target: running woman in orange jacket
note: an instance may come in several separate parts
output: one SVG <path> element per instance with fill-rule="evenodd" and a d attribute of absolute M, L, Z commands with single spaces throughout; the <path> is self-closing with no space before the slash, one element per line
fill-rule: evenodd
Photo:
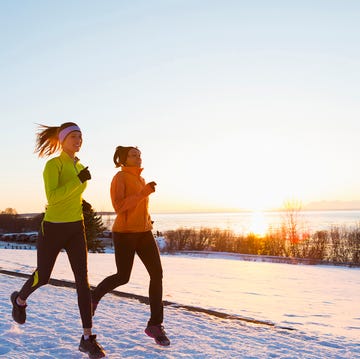
<path fill-rule="evenodd" d="M 152 222 L 148 210 L 149 195 L 155 191 L 156 182 L 150 182 L 146 184 L 141 175 L 142 170 L 141 166 L 142 162 L 140 149 L 134 147 L 117 146 L 113 159 L 116 167 L 121 169 L 113 178 L 110 190 L 112 204 L 117 215 L 112 228 L 117 273 L 107 277 L 92 292 L 93 310 L 95 310 L 100 299 L 107 293 L 119 286 L 126 284 L 129 280 L 132 269 L 135 253 L 137 254 L 145 266 L 150 276 L 149 293 L 149 298 L 151 315 L 144 332 L 156 341 L 158 345 L 166 346 L 170 344 L 163 327 L 163 304 L 162 299 L 163 291 L 162 282 L 163 272 L 158 248 L 152 232 Z"/>

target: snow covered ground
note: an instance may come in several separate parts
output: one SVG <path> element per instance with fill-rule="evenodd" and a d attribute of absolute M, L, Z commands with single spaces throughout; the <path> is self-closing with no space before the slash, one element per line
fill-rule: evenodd
<path fill-rule="evenodd" d="M 171 341 L 171 346 L 166 348 L 159 347 L 143 333 L 148 317 L 148 306 L 138 301 L 109 294 L 102 299 L 94 318 L 94 331 L 107 352 L 109 358 L 334 358 L 360 358 L 360 269 L 328 266 L 314 266 L 242 261 L 232 256 L 162 255 L 164 271 L 164 300 L 181 306 L 167 305 L 165 309 L 165 328 Z M 25 279 L 0 273 L 0 358 L 87 358 L 76 349 L 82 333 L 74 289 L 48 285 L 35 292 L 28 301 L 28 319 L 26 324 L 21 326 L 12 321 L 9 295 L 20 288 Z M 36 251 L 27 250 L 0 249 L 0 269 L 30 274 L 36 265 Z M 95 285 L 106 276 L 115 271 L 113 254 L 89 254 L 89 276 L 91 284 Z M 130 283 L 117 290 L 143 296 L 147 295 L 148 276 L 140 261 L 136 259 Z M 52 277 L 73 282 L 73 276 L 65 253 L 60 253 Z M 182 306 L 192 306 L 229 314 L 231 319 L 220 318 L 203 312 L 186 310 Z M 265 324 L 253 324 L 242 319 L 256 319 Z"/>

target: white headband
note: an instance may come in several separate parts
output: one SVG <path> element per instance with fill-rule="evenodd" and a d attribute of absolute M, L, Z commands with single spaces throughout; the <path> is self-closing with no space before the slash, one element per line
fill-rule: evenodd
<path fill-rule="evenodd" d="M 76 125 L 72 125 L 72 126 L 67 127 L 59 132 L 58 138 L 59 138 L 60 143 L 62 143 L 66 137 L 70 132 L 77 131 L 81 132 L 80 128 Z"/>

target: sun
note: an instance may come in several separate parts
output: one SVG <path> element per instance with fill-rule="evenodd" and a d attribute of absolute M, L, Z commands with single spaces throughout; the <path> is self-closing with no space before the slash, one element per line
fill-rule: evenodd
<path fill-rule="evenodd" d="M 269 225 L 266 220 L 264 213 L 261 211 L 254 211 L 252 212 L 251 213 L 251 218 L 249 230 L 248 232 L 251 233 L 261 236 L 265 235 L 268 229 Z"/>

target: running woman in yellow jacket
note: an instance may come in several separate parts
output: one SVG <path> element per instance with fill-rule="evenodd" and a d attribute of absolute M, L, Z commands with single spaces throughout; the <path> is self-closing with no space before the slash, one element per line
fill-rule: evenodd
<path fill-rule="evenodd" d="M 115 254 L 117 273 L 106 278 L 96 287 L 92 293 L 93 309 L 95 310 L 101 298 L 107 293 L 119 286 L 126 284 L 129 280 L 133 264 L 135 253 L 137 254 L 145 266 L 150 276 L 149 299 L 151 315 L 144 333 L 154 339 L 157 344 L 164 346 L 168 346 L 170 342 L 166 335 L 163 326 L 162 280 L 163 272 L 158 248 L 152 232 L 152 222 L 148 210 L 149 195 L 155 191 L 155 182 L 146 183 L 141 176 L 142 168 L 141 152 L 135 147 L 127 147 L 117 146 L 113 159 L 116 167 L 122 168 L 113 178 L 110 191 L 113 206 L 117 215 L 113 225 L 112 232 Z"/>
<path fill-rule="evenodd" d="M 85 235 L 82 207 L 82 194 L 86 187 L 87 181 L 91 179 L 90 171 L 81 164 L 75 154 L 80 150 L 82 143 L 82 134 L 80 129 L 75 123 L 67 122 L 58 127 L 41 125 L 38 133 L 35 151 L 41 157 L 49 156 L 60 151 L 60 155 L 47 161 L 43 173 L 46 196 L 48 201 L 37 246 L 37 267 L 35 271 L 23 286 L 19 292 L 15 291 L 11 296 L 11 301 L 13 305 L 12 314 L 14 320 L 20 324 L 24 324 L 26 320 L 26 301 L 31 294 L 40 287 L 48 283 L 57 257 L 62 249 L 66 250 L 75 278 L 78 302 L 83 329 L 83 334 L 80 341 L 79 350 L 88 354 L 91 359 L 105 357 L 105 352 L 96 339 L 96 335 L 92 335 L 92 318 L 91 297 L 87 269 L 87 247 Z"/>

